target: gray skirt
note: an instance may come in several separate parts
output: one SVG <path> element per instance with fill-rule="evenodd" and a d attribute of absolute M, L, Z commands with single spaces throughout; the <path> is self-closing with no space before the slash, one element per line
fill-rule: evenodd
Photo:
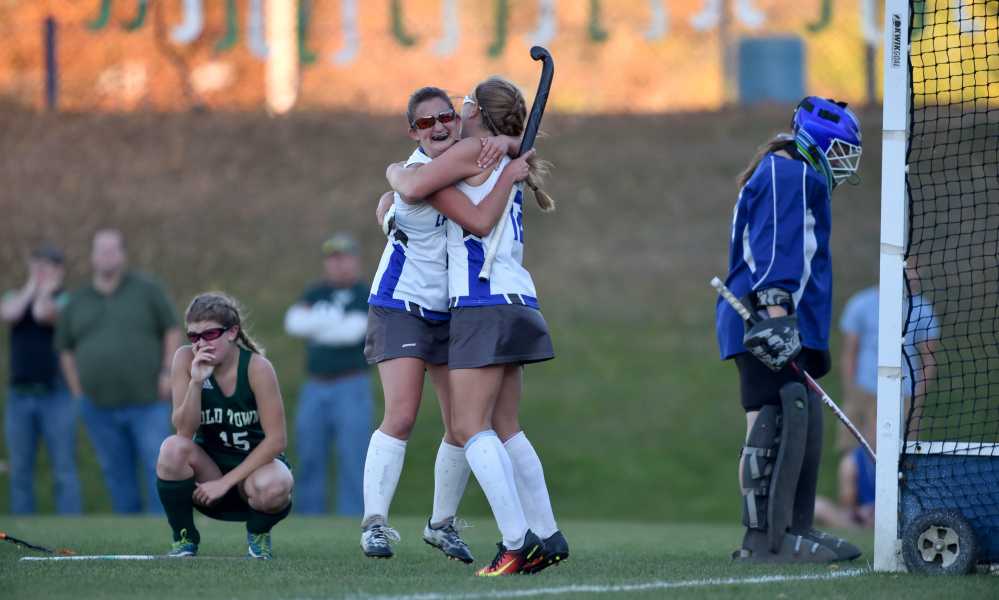
<path fill-rule="evenodd" d="M 525 364 L 550 360 L 555 356 L 548 327 L 540 311 L 527 305 L 505 305 L 458 307 L 451 310 L 450 356 L 449 369 L 467 369 L 499 364 L 518 363 Z"/>
<path fill-rule="evenodd" d="M 364 353 L 368 363 L 373 364 L 396 358 L 407 357 L 419 358 L 430 364 L 448 364 L 450 321 L 427 318 L 418 313 L 372 305 L 369 305 L 368 324 Z"/>

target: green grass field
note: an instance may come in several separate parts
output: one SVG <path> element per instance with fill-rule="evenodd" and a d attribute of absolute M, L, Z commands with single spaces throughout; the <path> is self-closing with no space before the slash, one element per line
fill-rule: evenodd
<path fill-rule="evenodd" d="M 440 552 L 421 542 L 423 520 L 413 517 L 392 519 L 402 538 L 391 561 L 366 559 L 358 548 L 359 526 L 351 520 L 290 518 L 274 528 L 274 561 L 194 559 L 24 561 L 20 558 L 54 556 L 5 543 L 0 546 L 0 577 L 6 598 L 73 599 L 126 598 L 136 600 L 159 598 L 323 599 L 341 598 L 403 600 L 526 598 L 736 598 L 740 600 L 810 598 L 905 600 L 952 598 L 995 598 L 999 580 L 989 575 L 946 577 L 873 573 L 869 566 L 874 538 L 869 531 L 849 535 L 865 551 L 861 559 L 832 566 L 767 567 L 729 564 L 728 555 L 741 539 L 741 528 L 734 525 L 656 524 L 571 519 L 559 522 L 571 545 L 570 561 L 536 575 L 480 579 L 472 574 L 493 557 L 498 536 L 491 516 L 471 517 L 474 527 L 462 532 L 477 560 L 470 566 L 445 559 Z M 146 518 L 85 517 L 73 520 L 39 517 L 4 521 L 5 533 L 54 548 L 70 548 L 80 555 L 131 555 L 164 554 L 171 538 L 165 520 Z M 242 525 L 200 519 L 201 556 L 238 557 L 245 556 L 245 530 Z"/>

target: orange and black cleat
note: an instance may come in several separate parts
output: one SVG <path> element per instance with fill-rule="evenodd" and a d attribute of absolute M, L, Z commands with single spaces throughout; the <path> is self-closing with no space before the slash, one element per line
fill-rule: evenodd
<path fill-rule="evenodd" d="M 525 542 L 519 550 L 507 550 L 503 543 L 498 543 L 499 550 L 492 563 L 476 572 L 477 576 L 489 576 L 510 575 L 519 573 L 521 568 L 541 556 L 544 544 L 540 537 L 528 530 L 525 536 Z"/>

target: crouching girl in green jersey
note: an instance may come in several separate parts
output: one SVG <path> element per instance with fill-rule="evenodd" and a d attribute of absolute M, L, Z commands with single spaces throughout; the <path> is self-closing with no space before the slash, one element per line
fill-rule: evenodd
<path fill-rule="evenodd" d="M 173 425 L 178 432 L 162 442 L 157 467 L 157 488 L 175 539 L 169 556 L 196 556 L 200 537 L 193 520 L 193 509 L 218 520 L 246 521 L 248 557 L 272 559 L 270 533 L 272 527 L 290 513 L 293 478 L 284 452 L 287 438 L 283 403 L 274 369 L 243 329 L 237 304 L 222 293 L 206 293 L 195 297 L 184 314 L 190 344 L 177 349 L 172 366 Z"/>

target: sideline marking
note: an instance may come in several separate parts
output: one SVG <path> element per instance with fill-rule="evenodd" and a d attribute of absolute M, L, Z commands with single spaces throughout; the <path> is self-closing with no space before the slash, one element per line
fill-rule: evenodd
<path fill-rule="evenodd" d="M 561 587 L 552 587 L 527 590 L 491 590 L 486 592 L 457 594 L 430 593 L 402 595 L 369 595 L 364 593 L 347 595 L 346 599 L 383 600 L 470 600 L 531 597 L 535 596 L 589 593 L 631 592 L 661 589 L 687 588 L 722 585 L 753 584 L 796 581 L 832 580 L 846 577 L 850 577 L 872 572 L 871 570 L 858 568 L 819 574 L 796 576 L 786 575 L 775 575 L 744 578 L 720 578 L 672 582 L 658 581 L 648 583 L 600 586 L 590 585 L 573 585 Z"/>

